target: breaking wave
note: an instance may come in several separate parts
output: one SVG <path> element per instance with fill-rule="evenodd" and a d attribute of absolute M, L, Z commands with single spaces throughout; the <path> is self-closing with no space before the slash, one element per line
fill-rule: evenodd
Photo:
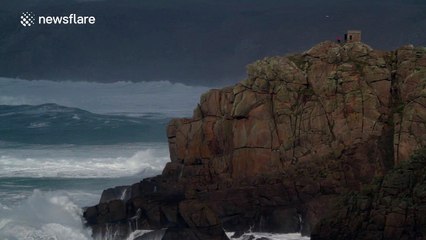
<path fill-rule="evenodd" d="M 29 105 L 20 105 L 14 106 L 4 105 L 0 105 L 0 141 L 35 144 L 77 144 L 82 145 L 126 143 L 133 142 L 142 142 L 147 141 L 151 142 L 166 141 L 165 127 L 169 119 L 152 119 L 148 117 L 133 117 L 95 114 L 81 109 L 61 106 L 54 104 L 44 104 L 35 106 Z"/>
<path fill-rule="evenodd" d="M 60 194 L 51 192 L 42 192 L 38 190 L 34 190 L 33 194 L 19 205 L 12 207 L 0 208 L 0 239 L 19 240 L 46 240 L 50 239 L 61 240 L 87 240 L 91 239 L 91 231 L 83 227 L 82 218 L 82 209 L 72 202 L 70 198 L 65 193 Z"/>
<path fill-rule="evenodd" d="M 27 145 L 21 148 L 17 147 L 13 148 L 0 148 L 0 177 L 50 177 L 73 178 L 90 178 L 121 177 L 130 176 L 138 174 L 149 175 L 159 174 L 167 162 L 170 161 L 167 143 L 137 143 L 135 144 L 103 145 L 89 146 L 67 146 L 59 145 L 55 146 L 37 145 Z"/>

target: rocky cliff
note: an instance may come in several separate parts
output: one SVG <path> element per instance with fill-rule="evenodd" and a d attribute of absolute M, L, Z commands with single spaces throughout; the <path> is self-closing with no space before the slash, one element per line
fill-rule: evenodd
<path fill-rule="evenodd" d="M 171 159 L 160 176 L 144 180 L 127 188 L 128 193 L 124 199 L 112 198 L 86 210 L 85 217 L 96 234 L 119 230 L 118 237 L 127 235 L 130 225 L 132 229 L 148 228 L 153 229 L 168 228 L 163 239 L 226 239 L 222 229 L 241 232 L 251 229 L 256 231 L 287 232 L 301 231 L 306 234 L 330 211 L 339 195 L 350 190 L 359 190 L 363 184 L 369 184 L 374 176 L 381 176 L 397 165 L 407 160 L 414 150 L 426 145 L 426 49 L 407 46 L 391 52 L 377 51 L 362 43 L 339 44 L 330 42 L 324 42 L 301 54 L 284 57 L 265 58 L 248 66 L 248 78 L 234 86 L 218 90 L 211 90 L 202 96 L 192 118 L 171 120 L 167 130 Z"/>

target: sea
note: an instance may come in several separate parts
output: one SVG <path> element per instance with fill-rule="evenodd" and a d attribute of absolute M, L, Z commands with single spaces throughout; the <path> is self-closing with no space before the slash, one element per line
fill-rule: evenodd
<path fill-rule="evenodd" d="M 202 93 L 208 91 L 208 87 L 187 85 L 166 81 L 130 82 L 120 81 L 112 83 L 31 80 L 0 78 L 0 240 L 93 240 L 90 228 L 85 227 L 82 217 L 83 207 L 94 205 L 98 203 L 103 190 L 115 186 L 132 184 L 144 178 L 160 174 L 166 163 L 170 161 L 165 128 L 170 119 L 178 117 L 190 117 Z M 297 233 L 289 234 L 252 233 L 240 236 L 239 240 L 263 238 L 274 240 L 289 240 L 310 239 Z M 136 239 L 147 231 L 136 231 L 129 236 L 128 240 Z M 97 240 L 110 240 L 112 237 Z"/>

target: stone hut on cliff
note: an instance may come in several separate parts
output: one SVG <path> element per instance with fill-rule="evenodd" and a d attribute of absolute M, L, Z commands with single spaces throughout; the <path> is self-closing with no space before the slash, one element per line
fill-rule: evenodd
<path fill-rule="evenodd" d="M 345 34 L 345 42 L 350 42 L 348 43 L 355 42 L 361 42 L 361 31 L 357 30 L 348 30 L 347 34 Z"/>

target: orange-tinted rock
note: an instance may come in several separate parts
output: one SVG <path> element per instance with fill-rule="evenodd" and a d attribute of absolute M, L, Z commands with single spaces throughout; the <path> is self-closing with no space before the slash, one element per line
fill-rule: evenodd
<path fill-rule="evenodd" d="M 271 171 L 270 174 L 272 174 L 279 171 L 281 167 L 280 165 L 279 157 L 275 156 L 274 155 L 271 149 L 253 148 L 242 148 L 234 151 L 232 161 L 232 175 L 234 178 L 249 177 L 253 177 L 258 175 L 268 173 L 266 172 Z"/>
<path fill-rule="evenodd" d="M 367 183 L 376 175 L 382 175 L 389 171 L 394 165 L 407 160 L 414 150 L 426 145 L 426 82 L 426 55 L 424 49 L 407 46 L 392 52 L 377 51 L 362 43 L 339 44 L 324 41 L 304 53 L 285 57 L 270 57 L 255 62 L 247 67 L 248 77 L 234 86 L 210 91 L 204 94 L 194 112 L 193 118 L 172 120 L 167 130 L 171 161 L 158 178 L 159 192 L 155 193 L 138 202 L 146 209 L 147 202 L 154 201 L 146 212 L 155 224 L 166 226 L 173 213 L 167 212 L 167 217 L 157 205 L 179 205 L 186 223 L 192 222 L 194 226 L 206 226 L 215 222 L 210 220 L 210 212 L 201 207 L 190 215 L 186 215 L 190 210 L 190 202 L 180 205 L 182 193 L 188 199 L 199 201 L 217 214 L 227 230 L 247 230 L 250 225 L 255 230 L 266 229 L 259 223 L 268 218 L 273 226 L 284 215 L 294 220 L 294 210 L 303 218 L 303 229 L 307 233 L 327 213 L 340 193 L 350 190 L 359 190 L 362 184 Z M 277 226 L 270 230 L 290 229 L 302 224 L 302 222 L 285 222 L 286 228 Z M 195 236 L 195 231 L 187 229 L 180 235 L 175 228 L 177 236 Z M 282 207 L 276 214 L 271 210 L 278 206 Z M 140 187 L 135 192 L 144 197 Z M 387 233 L 392 234 L 396 229 L 388 229 Z M 180 193 L 170 196 L 170 191 Z M 180 200 L 172 200 L 176 195 Z"/>
<path fill-rule="evenodd" d="M 266 58 L 248 66 L 248 78 L 232 88 L 221 90 L 212 90 L 201 98 L 202 113 L 213 117 L 204 117 L 177 128 L 177 132 L 187 133 L 187 137 L 180 137 L 182 143 L 176 143 L 179 152 L 183 145 L 187 146 L 186 153 L 182 155 L 186 165 L 194 164 L 191 159 L 207 159 L 210 170 L 205 173 L 212 182 L 230 178 L 231 187 L 243 179 L 276 174 L 292 174 L 303 178 L 314 179 L 323 183 L 322 187 L 314 186 L 315 181 L 308 181 L 296 188 L 305 201 L 310 201 L 322 191 L 337 193 L 345 188 L 358 189 L 361 182 L 368 182 L 376 174 L 384 173 L 396 163 L 406 160 L 412 152 L 425 144 L 425 113 L 424 94 L 426 69 L 417 63 L 417 59 L 423 59 L 423 53 L 419 54 L 415 48 L 402 48 L 398 53 L 377 51 L 362 43 L 353 43 L 342 45 L 325 41 L 301 55 Z M 339 166 L 335 168 L 317 168 L 317 164 L 327 166 Z M 203 129 L 200 137 L 198 121 L 202 122 Z M 329 181 L 321 181 L 320 176 L 326 177 Z M 219 103 L 223 106 L 220 110 L 214 103 Z M 315 215 L 312 221 L 317 221 L 320 216 Z M 200 172 L 194 172 L 199 177 Z"/>
<path fill-rule="evenodd" d="M 221 97 L 222 93 L 218 90 L 214 89 L 216 90 L 211 90 L 201 96 L 200 104 L 201 108 L 201 113 L 202 111 L 203 116 L 221 116 Z"/>

